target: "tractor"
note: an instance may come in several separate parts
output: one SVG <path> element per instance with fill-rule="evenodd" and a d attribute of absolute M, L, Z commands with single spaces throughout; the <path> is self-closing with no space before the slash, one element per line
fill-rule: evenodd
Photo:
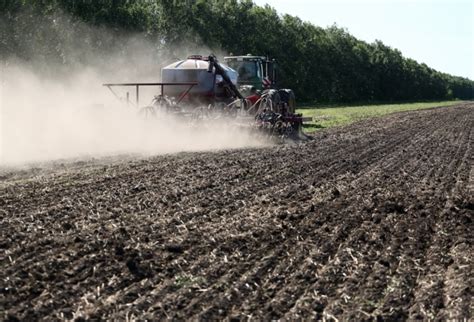
<path fill-rule="evenodd" d="M 221 64 L 214 55 L 205 56 L 197 55 L 191 55 L 185 60 L 178 61 L 161 68 L 161 83 L 136 83 L 104 84 L 115 94 L 111 87 L 118 86 L 134 86 L 136 90 L 136 104 L 139 108 L 139 90 L 141 86 L 161 86 L 161 93 L 155 96 L 151 104 L 140 108 L 141 112 L 146 115 L 159 115 L 163 112 L 181 117 L 186 120 L 197 121 L 202 123 L 208 121 L 214 122 L 220 119 L 233 120 L 239 124 L 245 124 L 273 137 L 297 139 L 303 139 L 307 138 L 302 132 L 301 127 L 304 120 L 301 114 L 295 114 L 295 97 L 291 89 L 276 89 L 276 63 L 264 57 L 258 56 L 229 56 L 224 58 L 225 64 Z M 130 96 L 127 92 L 127 103 Z"/>
<path fill-rule="evenodd" d="M 277 62 L 273 59 L 271 60 L 263 56 L 255 56 L 248 54 L 245 56 L 228 56 L 224 57 L 224 62 L 230 67 L 238 72 L 238 78 L 239 90 L 254 102 L 258 99 L 260 93 L 264 95 L 266 94 L 270 96 L 274 105 L 286 105 L 288 113 L 295 113 L 296 102 L 294 92 L 290 89 L 277 89 Z"/>

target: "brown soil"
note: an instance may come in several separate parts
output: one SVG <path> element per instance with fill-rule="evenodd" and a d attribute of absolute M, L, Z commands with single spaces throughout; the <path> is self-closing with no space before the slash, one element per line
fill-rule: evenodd
<path fill-rule="evenodd" d="M 116 162 L 89 161 L 2 172 L 0 182 L 0 214 L 1 226 L 0 253 L 0 319 L 14 320 L 92 318 L 115 319 L 200 318 L 288 318 L 360 320 L 378 318 L 389 320 L 428 318 L 472 318 L 473 294 L 472 240 L 474 205 L 474 103 L 454 107 L 396 114 L 318 133 L 312 142 L 268 148 L 201 153 L 185 153 Z"/>

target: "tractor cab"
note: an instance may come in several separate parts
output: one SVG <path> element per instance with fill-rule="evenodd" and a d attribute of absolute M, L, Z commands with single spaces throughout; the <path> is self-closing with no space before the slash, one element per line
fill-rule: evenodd
<path fill-rule="evenodd" d="M 250 54 L 244 56 L 228 56 L 223 58 L 226 64 L 238 73 L 238 85 L 241 87 L 253 87 L 258 90 L 273 88 L 276 80 L 275 70 L 276 64 L 275 60 L 270 60 L 266 57 L 262 56 L 254 56 Z"/>

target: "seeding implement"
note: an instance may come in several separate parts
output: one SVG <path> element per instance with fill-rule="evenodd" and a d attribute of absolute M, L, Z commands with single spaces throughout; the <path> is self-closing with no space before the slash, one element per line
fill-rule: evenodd
<path fill-rule="evenodd" d="M 294 139 L 307 139 L 301 130 L 303 121 L 308 121 L 299 114 L 295 114 L 295 97 L 293 91 L 289 89 L 276 89 L 276 62 L 260 56 L 231 56 L 223 58 L 227 64 L 221 64 L 214 55 L 205 57 L 198 55 L 192 55 L 185 60 L 179 61 L 162 68 L 162 82 L 154 83 L 112 83 L 104 84 L 118 97 L 112 88 L 116 86 L 130 86 L 135 87 L 136 106 L 140 107 L 140 87 L 147 86 L 158 86 L 161 90 L 159 94 L 154 96 L 151 104 L 140 108 L 141 114 L 158 117 L 163 113 L 175 115 L 191 122 L 200 122 L 224 120 L 255 129 L 270 136 L 275 137 Z M 126 101 L 131 103 L 128 91 Z"/>

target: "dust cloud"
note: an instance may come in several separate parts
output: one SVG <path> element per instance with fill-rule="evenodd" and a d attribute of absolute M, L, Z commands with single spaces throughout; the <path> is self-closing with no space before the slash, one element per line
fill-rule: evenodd
<path fill-rule="evenodd" d="M 101 84 L 105 81 L 96 70 L 85 70 L 69 77 L 54 80 L 43 78 L 32 71 L 18 66 L 4 66 L 1 74 L 7 75 L 2 79 L 1 102 L 1 147 L 0 164 L 15 164 L 67 158 L 90 157 L 129 153 L 138 153 L 148 155 L 186 151 L 193 151 L 261 146 L 263 142 L 258 141 L 251 134 L 229 125 L 218 123 L 214 124 L 192 125 L 179 119 L 164 115 L 146 118 L 139 112 L 139 108 L 121 102 Z M 148 99 L 140 98 L 144 105 L 150 102 L 152 94 L 148 93 Z M 125 96 L 123 91 L 118 90 L 119 95 Z M 133 99 L 133 89 L 130 94 Z"/>
<path fill-rule="evenodd" d="M 156 118 L 145 118 L 138 112 L 139 108 L 125 104 L 112 95 L 102 84 L 109 82 L 140 82 L 159 81 L 161 67 L 176 59 L 177 53 L 183 58 L 190 54 L 200 53 L 205 54 L 205 50 L 189 52 L 189 49 L 174 50 L 175 55 L 171 57 L 160 56 L 151 43 L 136 37 L 132 37 L 127 40 L 127 52 L 116 54 L 112 48 L 106 52 L 97 52 L 84 58 L 84 48 L 78 48 L 76 55 L 74 48 L 66 48 L 67 59 L 75 64 L 61 64 L 30 60 L 8 59 L 0 62 L 0 165 L 15 165 L 41 161 L 75 158 L 108 156 L 118 154 L 136 154 L 151 155 L 184 151 L 199 151 L 261 146 L 266 144 L 258 140 L 251 134 L 229 125 L 216 123 L 203 126 L 190 126 L 184 122 L 162 115 Z M 155 94 L 159 93 L 159 88 L 150 88 L 145 90 L 141 89 L 141 106 L 149 104 Z M 121 98 L 125 97 L 127 89 L 123 88 L 116 91 Z M 134 89 L 129 87 L 130 99 L 134 99 Z M 104 37 L 108 35 L 102 30 Z M 78 47 L 78 43 L 70 46 Z"/>

